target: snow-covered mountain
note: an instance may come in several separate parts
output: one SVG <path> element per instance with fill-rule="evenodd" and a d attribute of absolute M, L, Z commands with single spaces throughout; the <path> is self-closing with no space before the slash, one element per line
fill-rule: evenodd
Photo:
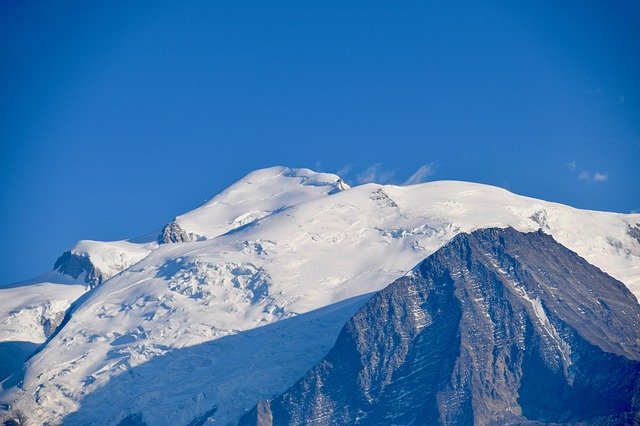
<path fill-rule="evenodd" d="M 542 230 L 640 295 L 640 216 L 588 211 L 511 194 L 503 189 L 472 183 L 442 181 L 404 187 L 370 184 L 349 188 L 338 176 L 299 169 L 276 167 L 251 173 L 196 210 L 180 216 L 150 237 L 129 241 L 125 244 L 95 243 L 78 249 L 104 274 L 103 282 L 78 299 L 58 331 L 9 383 L 19 383 L 0 395 L 6 406 L 5 417 L 27 416 L 30 423 L 115 424 L 121 421 L 144 421 L 150 424 L 178 424 L 210 418 L 222 424 L 235 421 L 258 401 L 286 390 L 329 350 L 343 325 L 372 294 L 404 274 L 459 233 L 487 227 L 513 227 L 521 231 Z"/>
<path fill-rule="evenodd" d="M 0 374 L 0 382 L 13 372 L 33 349 L 45 341 L 60 323 L 70 305 L 91 287 L 97 286 L 143 259 L 162 244 L 179 241 L 199 241 L 216 237 L 290 205 L 320 197 L 348 188 L 347 184 L 335 175 L 313 172 L 307 169 L 293 169 L 282 167 L 276 167 L 252 172 L 199 208 L 178 217 L 161 229 L 142 237 L 126 240 L 104 242 L 100 241 L 82 240 L 56 260 L 52 271 L 41 276 L 24 282 L 0 287 L 0 342 L 1 356 L 6 353 L 11 362 L 4 362 Z"/>

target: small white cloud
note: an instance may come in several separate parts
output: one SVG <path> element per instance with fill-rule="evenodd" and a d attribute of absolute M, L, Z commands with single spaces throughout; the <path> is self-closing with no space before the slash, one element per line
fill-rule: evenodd
<path fill-rule="evenodd" d="M 575 171 L 577 167 L 577 162 L 574 160 L 564 164 L 564 168 L 565 167 L 572 171 Z"/>
<path fill-rule="evenodd" d="M 376 181 L 379 167 L 378 163 L 370 166 L 363 172 L 358 174 L 356 178 L 359 184 L 367 183 L 371 183 Z"/>
<path fill-rule="evenodd" d="M 620 96 L 618 100 L 620 105 L 624 105 L 625 101 L 625 97 L 624 96 Z"/>
<path fill-rule="evenodd" d="M 369 183 L 373 183 L 373 182 L 382 184 L 389 183 L 393 179 L 395 172 L 388 170 L 383 170 L 380 163 L 377 163 L 370 166 L 363 172 L 358 174 L 356 179 L 359 184 Z"/>
<path fill-rule="evenodd" d="M 348 175 L 352 168 L 353 167 L 352 164 L 347 164 L 343 166 L 340 169 L 335 172 L 335 174 L 343 178 L 344 178 Z"/>
<path fill-rule="evenodd" d="M 596 172 L 593 177 L 594 181 L 599 182 L 603 182 L 607 180 L 608 180 L 608 175 L 609 174 Z"/>
<path fill-rule="evenodd" d="M 425 182 L 426 178 L 434 174 L 435 172 L 435 166 L 434 162 L 429 164 L 425 164 L 420 167 L 405 181 L 403 185 L 411 185 Z"/>
<path fill-rule="evenodd" d="M 579 181 L 580 180 L 587 180 L 591 181 L 592 180 L 596 182 L 603 182 L 607 180 L 608 180 L 609 176 L 607 173 L 596 172 L 592 174 L 588 171 L 582 171 L 578 176 Z"/>

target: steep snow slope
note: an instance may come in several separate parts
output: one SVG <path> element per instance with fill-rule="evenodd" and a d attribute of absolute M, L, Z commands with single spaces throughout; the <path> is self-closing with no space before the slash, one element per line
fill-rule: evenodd
<path fill-rule="evenodd" d="M 38 278 L 11 285 L 0 286 L 0 341 L 14 340 L 19 341 L 28 341 L 36 343 L 42 343 L 61 321 L 61 317 L 72 302 L 85 292 L 86 286 L 80 281 L 55 272 L 50 272 Z"/>
<path fill-rule="evenodd" d="M 9 416 L 27 412 L 32 422 L 116 423 L 132 414 L 152 424 L 186 423 L 208 412 L 217 422 L 231 422 L 258 401 L 285 390 L 329 350 L 342 325 L 358 308 L 369 293 L 380 290 L 459 233 L 486 227 L 512 227 L 525 232 L 540 228 L 595 265 L 625 283 L 637 296 L 640 292 L 640 216 L 586 211 L 519 196 L 495 187 L 461 182 L 437 182 L 407 187 L 365 185 L 337 192 L 343 184 L 333 175 L 324 186 L 296 176 L 302 172 L 281 169 L 295 176 L 296 181 L 275 178 L 272 188 L 264 188 L 266 177 L 235 185 L 230 188 L 259 188 L 258 195 L 238 189 L 220 195 L 227 196 L 233 209 L 251 199 L 244 213 L 210 213 L 207 208 L 224 210 L 225 203 L 209 203 L 197 211 L 202 220 L 176 220 L 186 232 L 210 239 L 179 244 L 164 244 L 87 296 L 55 338 L 28 363 L 23 385 L 3 394 L 2 399 L 12 403 Z M 283 201 L 257 208 L 260 198 L 271 201 L 273 192 L 280 198 L 300 203 L 281 209 Z M 242 215 L 253 212 L 262 217 L 242 226 Z M 313 197 L 286 196 L 310 189 L 321 191 Z"/>
<path fill-rule="evenodd" d="M 145 257 L 159 245 L 153 240 L 134 242 L 126 240 L 104 242 L 89 240 L 81 240 L 70 250 L 64 253 L 59 257 L 54 265 L 54 270 L 75 279 L 81 279 L 94 288 L 121 271 L 136 263 Z"/>
<path fill-rule="evenodd" d="M 44 342 L 61 322 L 67 309 L 86 289 L 86 284 L 54 271 L 32 280 L 0 287 L 0 383 L 19 368 L 26 358 L 40 344 Z"/>

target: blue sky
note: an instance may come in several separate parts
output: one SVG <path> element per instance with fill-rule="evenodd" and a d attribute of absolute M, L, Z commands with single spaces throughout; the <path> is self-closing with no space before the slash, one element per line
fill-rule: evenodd
<path fill-rule="evenodd" d="M 80 239 L 121 239 L 144 234 L 191 209 L 253 169 L 279 164 L 341 173 L 351 185 L 371 180 L 397 184 L 440 179 L 468 180 L 502 186 L 514 192 L 583 208 L 624 212 L 640 209 L 640 6 L 631 2 L 552 1 L 532 2 L 295 2 L 193 1 L 185 5 L 174 2 L 27 2 L 11 0 L 0 3 L 0 192 L 0 283 L 25 279 L 50 269 L 58 255 Z"/>

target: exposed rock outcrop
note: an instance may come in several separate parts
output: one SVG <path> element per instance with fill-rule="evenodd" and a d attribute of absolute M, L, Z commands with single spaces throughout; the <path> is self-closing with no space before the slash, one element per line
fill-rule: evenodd
<path fill-rule="evenodd" d="M 192 241 L 190 237 L 180 226 L 177 222 L 173 221 L 166 225 L 162 230 L 157 240 L 159 244 L 176 243 L 183 242 L 187 242 Z"/>
<path fill-rule="evenodd" d="M 93 288 L 99 285 L 108 278 L 93 264 L 88 256 L 84 254 L 77 254 L 70 251 L 66 251 L 57 259 L 54 265 L 54 270 L 70 276 L 76 279 L 84 274 L 84 281 Z"/>
<path fill-rule="evenodd" d="M 640 417 L 640 306 L 627 288 L 542 232 L 524 234 L 508 228 L 482 230 L 469 234 L 461 234 L 420 264 L 408 275 L 397 280 L 375 296 L 346 324 L 329 354 L 283 395 L 259 404 L 242 418 L 242 424 L 278 425 L 415 424 L 527 424 L 534 423 L 639 424 Z"/>
<path fill-rule="evenodd" d="M 628 226 L 627 234 L 631 237 L 633 238 L 640 243 L 640 223 L 636 223 L 635 226 L 629 225 Z"/>

